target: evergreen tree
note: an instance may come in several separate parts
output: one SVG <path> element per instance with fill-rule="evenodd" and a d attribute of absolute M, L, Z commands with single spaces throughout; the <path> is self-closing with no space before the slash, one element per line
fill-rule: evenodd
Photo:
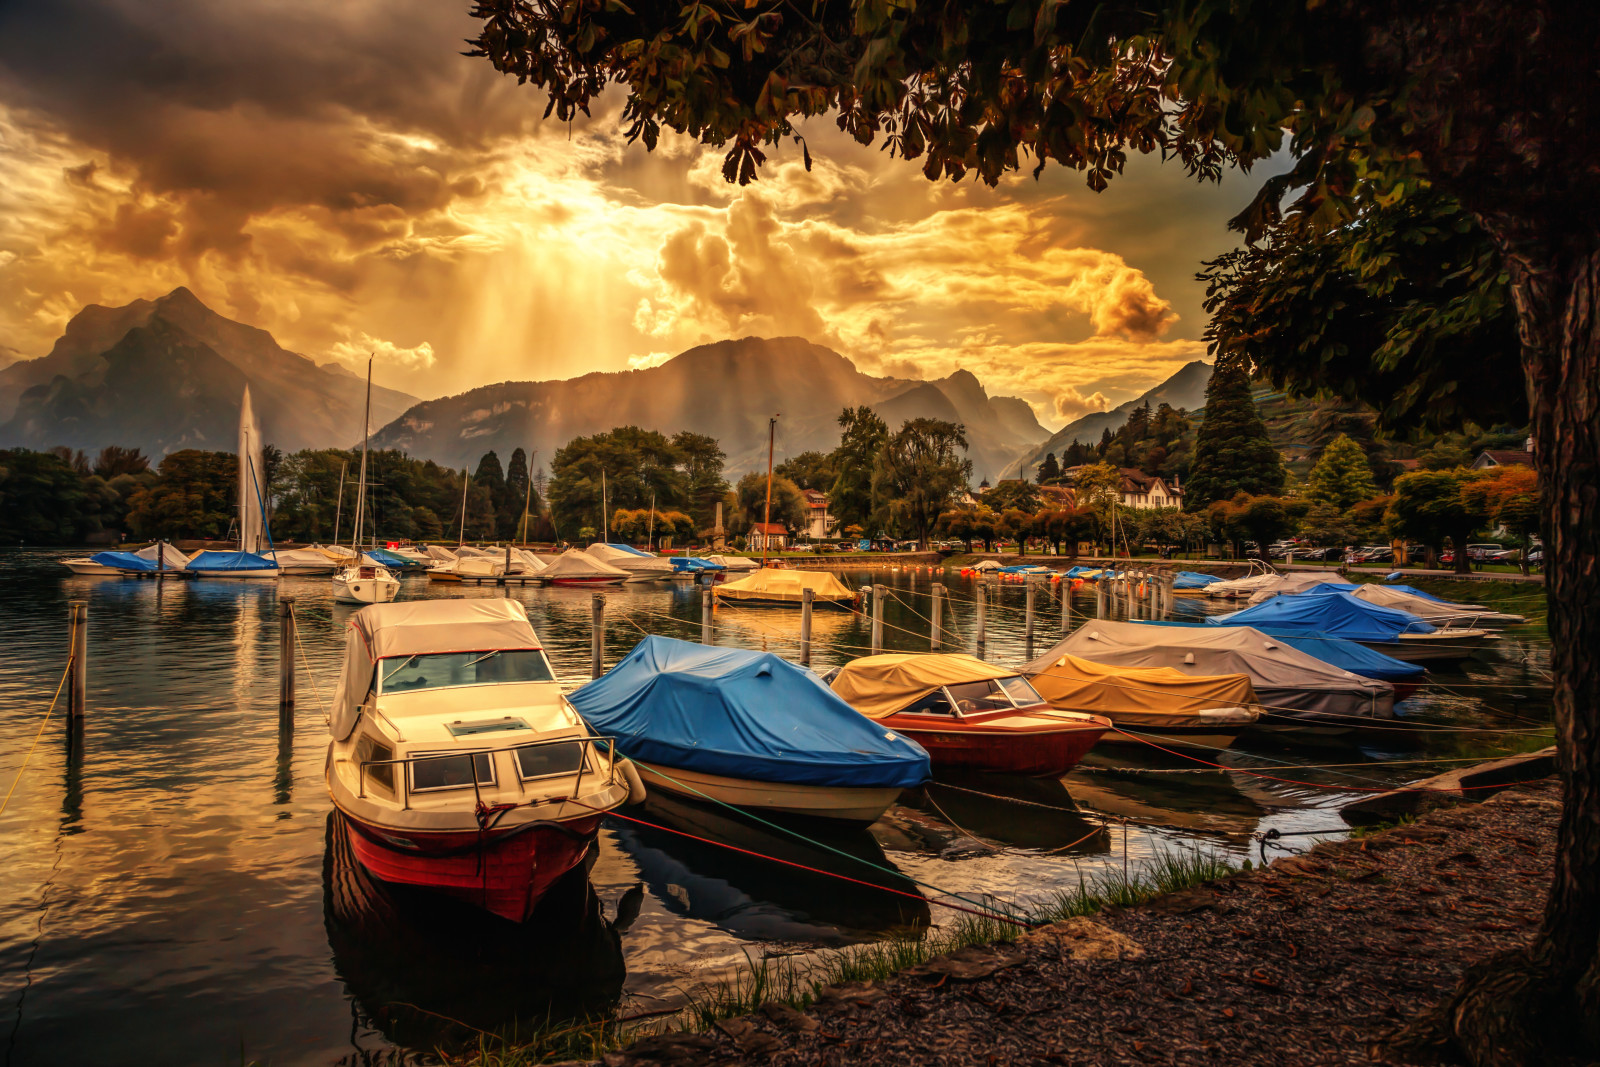
<path fill-rule="evenodd" d="M 1250 395 L 1250 378 L 1243 363 L 1235 359 L 1218 359 L 1207 387 L 1205 417 L 1198 430 L 1190 476 L 1186 488 L 1186 503 L 1191 509 L 1204 507 L 1214 501 L 1230 499 L 1240 491 L 1253 495 L 1275 494 L 1282 489 L 1286 473 Z"/>
<path fill-rule="evenodd" d="M 1098 445 L 1096 452 L 1098 458 L 1104 458 L 1113 443 L 1113 434 L 1109 427 L 1103 430 L 1102 437 Z"/>
<path fill-rule="evenodd" d="M 526 500 L 530 514 L 537 514 L 537 504 L 530 491 L 527 458 L 523 449 L 519 447 L 513 451 L 506 469 L 504 503 L 498 511 L 499 536 L 509 538 L 519 536 L 522 530 L 524 504 Z"/>
<path fill-rule="evenodd" d="M 1039 467 L 1036 480 L 1041 485 L 1057 483 L 1061 476 L 1061 469 L 1054 452 L 1049 452 Z"/>
<path fill-rule="evenodd" d="M 1316 503 L 1331 505 L 1340 511 L 1346 510 L 1356 503 L 1377 496 L 1377 490 L 1370 465 L 1363 449 L 1346 434 L 1340 434 L 1324 451 L 1309 475 L 1308 498 Z"/>
<path fill-rule="evenodd" d="M 829 495 L 830 512 L 839 518 L 841 525 L 867 523 L 876 503 L 872 489 L 872 475 L 879 453 L 890 437 L 887 425 L 868 405 L 855 408 L 844 408 L 838 420 L 842 430 L 840 445 L 830 456 L 837 474 Z"/>

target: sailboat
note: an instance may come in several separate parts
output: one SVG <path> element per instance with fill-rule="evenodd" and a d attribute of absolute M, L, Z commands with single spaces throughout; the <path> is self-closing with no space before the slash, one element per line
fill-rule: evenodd
<path fill-rule="evenodd" d="M 360 544 L 363 527 L 370 420 L 370 407 L 372 360 L 369 356 L 362 454 L 355 509 L 354 534 L 352 544 L 356 554 L 354 561 L 334 572 L 332 583 L 334 599 L 342 603 L 373 604 L 386 603 L 395 599 L 399 589 L 399 581 L 388 568 L 362 553 Z"/>
<path fill-rule="evenodd" d="M 281 572 L 275 560 L 262 552 L 271 553 L 271 541 L 265 518 L 265 488 L 262 481 L 262 442 L 256 425 L 249 388 L 246 384 L 241 401 L 238 455 L 238 549 L 234 552 L 201 551 L 189 560 L 186 570 L 201 578 L 226 578 L 230 579 L 277 578 Z"/>

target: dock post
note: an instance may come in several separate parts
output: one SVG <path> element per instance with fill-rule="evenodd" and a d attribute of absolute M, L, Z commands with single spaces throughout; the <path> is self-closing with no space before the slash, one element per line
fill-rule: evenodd
<path fill-rule="evenodd" d="M 976 654 L 981 659 L 986 639 L 986 610 L 987 594 L 986 583 L 981 581 L 975 586 Z"/>
<path fill-rule="evenodd" d="M 713 601 L 713 590 L 708 586 L 702 589 L 702 626 L 701 643 L 705 645 L 713 645 L 712 617 Z"/>
<path fill-rule="evenodd" d="M 946 593 L 945 586 L 941 583 L 933 583 L 932 588 L 931 628 L 930 649 L 935 650 L 940 649 L 942 634 L 942 617 L 943 603 Z"/>
<path fill-rule="evenodd" d="M 88 605 L 86 600 L 74 600 L 69 602 L 69 644 L 70 666 L 67 687 L 67 711 L 69 719 L 84 717 L 86 697 Z"/>
<path fill-rule="evenodd" d="M 604 626 L 604 615 L 605 595 L 600 593 L 592 593 L 591 679 L 599 679 L 603 672 Z"/>
<path fill-rule="evenodd" d="M 1061 609 L 1060 622 L 1061 631 L 1065 634 L 1069 629 L 1071 610 L 1071 592 L 1072 580 L 1063 576 L 1060 581 L 1060 605 Z"/>
<path fill-rule="evenodd" d="M 1108 581 L 1103 577 L 1096 581 L 1096 618 L 1103 619 L 1107 617 Z"/>
<path fill-rule="evenodd" d="M 1037 582 L 1031 575 L 1025 579 L 1025 639 L 1026 659 L 1033 659 L 1035 626 L 1035 606 Z"/>
<path fill-rule="evenodd" d="M 873 584 L 872 589 L 873 598 L 872 607 L 871 646 L 871 654 L 876 655 L 882 652 L 883 636 L 883 604 L 887 587 L 881 584 Z"/>
<path fill-rule="evenodd" d="M 280 597 L 278 602 L 280 627 L 279 656 L 279 706 L 280 716 L 292 717 L 295 704 L 295 668 L 294 663 L 296 628 L 294 609 L 295 597 Z"/>
<path fill-rule="evenodd" d="M 504 574 L 506 581 L 501 584 L 508 584 L 512 571 L 511 545 L 508 539 L 504 552 Z"/>
<path fill-rule="evenodd" d="M 801 611 L 800 640 L 800 662 L 802 666 L 810 667 L 811 655 L 812 617 L 814 598 L 814 592 L 810 587 L 802 590 Z"/>

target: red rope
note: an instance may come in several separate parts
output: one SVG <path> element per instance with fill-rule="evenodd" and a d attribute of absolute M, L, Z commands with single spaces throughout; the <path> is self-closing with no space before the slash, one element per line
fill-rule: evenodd
<path fill-rule="evenodd" d="M 1027 921 L 929 898 L 913 893 L 853 878 L 834 872 L 783 859 L 621 814 L 614 809 L 606 811 L 573 798 L 572 802 L 613 817 L 754 857 L 763 859 L 856 884 L 981 917 L 1008 923 L 1030 929 L 1034 924 Z"/>

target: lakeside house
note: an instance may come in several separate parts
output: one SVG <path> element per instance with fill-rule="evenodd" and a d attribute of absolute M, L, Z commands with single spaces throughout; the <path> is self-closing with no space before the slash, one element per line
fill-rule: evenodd
<path fill-rule="evenodd" d="M 1533 455 L 1531 451 L 1523 450 L 1483 450 L 1472 463 L 1472 469 L 1479 470 L 1507 466 L 1533 466 Z"/>
<path fill-rule="evenodd" d="M 1125 507 L 1140 510 L 1182 506 L 1184 491 L 1175 475 L 1170 485 L 1162 476 L 1146 474 L 1138 468 L 1119 468 L 1120 482 L 1120 503 Z M 1064 481 L 1073 481 L 1085 465 L 1076 465 L 1063 472 Z"/>
<path fill-rule="evenodd" d="M 746 541 L 746 550 L 751 552 L 762 551 L 770 552 L 781 551 L 786 547 L 788 536 L 786 527 L 777 523 L 754 523 L 750 528 Z"/>
<path fill-rule="evenodd" d="M 809 539 L 818 540 L 833 537 L 838 520 L 828 513 L 828 500 L 826 494 L 814 489 L 807 489 L 802 492 L 807 510 L 807 517 L 804 532 Z"/>

